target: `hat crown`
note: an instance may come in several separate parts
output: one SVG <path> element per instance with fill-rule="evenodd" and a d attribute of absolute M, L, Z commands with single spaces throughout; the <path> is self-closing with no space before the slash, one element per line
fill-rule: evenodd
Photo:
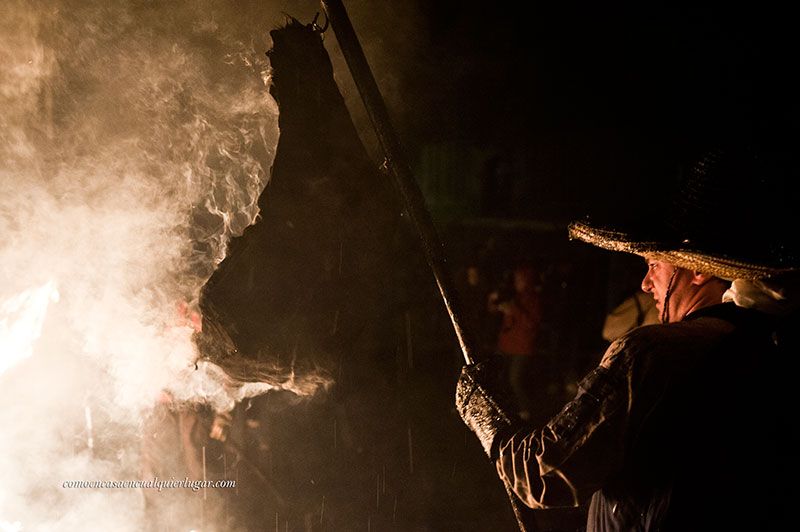
<path fill-rule="evenodd" d="M 778 267 L 798 263 L 797 247 L 789 219 L 789 203 L 791 196 L 787 188 L 787 169 L 774 157 L 765 156 L 748 147 L 727 147 L 710 150 L 689 166 L 682 179 L 666 225 L 670 237 L 679 247 L 723 257 Z"/>
<path fill-rule="evenodd" d="M 681 267 L 702 271 L 727 279 L 743 278 L 754 279 L 800 270 L 800 250 L 794 217 L 796 195 L 792 183 L 797 181 L 797 166 L 791 162 L 790 152 L 759 152 L 747 147 L 725 147 L 709 151 L 686 167 L 672 200 L 663 210 L 653 211 L 634 225 L 616 224 L 606 225 L 587 221 L 570 224 L 570 236 L 606 249 L 646 255 L 656 255 Z"/>

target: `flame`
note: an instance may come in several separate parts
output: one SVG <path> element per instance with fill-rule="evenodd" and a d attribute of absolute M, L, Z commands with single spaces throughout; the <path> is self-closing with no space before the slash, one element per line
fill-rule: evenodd
<path fill-rule="evenodd" d="M 42 328 L 47 312 L 49 304 L 59 300 L 60 295 L 53 281 L 48 281 L 44 285 L 26 290 L 19 294 L 4 301 L 0 305 L 0 375 L 4 372 L 32 355 L 35 342 L 41 336 Z"/>
<path fill-rule="evenodd" d="M 4 521 L 0 521 L 0 532 L 19 532 L 23 530 L 23 526 L 19 521 L 13 522 Z"/>

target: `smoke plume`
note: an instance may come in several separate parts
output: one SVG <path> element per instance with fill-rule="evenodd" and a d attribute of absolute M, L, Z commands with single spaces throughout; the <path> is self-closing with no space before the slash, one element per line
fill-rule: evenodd
<path fill-rule="evenodd" d="M 267 31 L 282 19 L 276 9 L 216 2 L 92 1 L 31 2 L 11 0 L 3 3 L 0 29 L 0 387 L 0 530 L 141 530 L 142 495 L 133 489 L 81 490 L 62 488 L 66 480 L 129 480 L 139 478 L 138 433 L 143 417 L 164 390 L 179 401 L 204 402 L 223 412 L 244 396 L 265 391 L 263 386 L 234 387 L 214 365 L 197 362 L 192 337 L 197 325 L 196 306 L 199 289 L 224 256 L 226 242 L 256 220 L 257 200 L 266 183 L 277 140 L 277 107 L 268 92 Z"/>

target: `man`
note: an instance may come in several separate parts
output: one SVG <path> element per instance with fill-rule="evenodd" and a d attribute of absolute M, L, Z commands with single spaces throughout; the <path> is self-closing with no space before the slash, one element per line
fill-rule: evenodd
<path fill-rule="evenodd" d="M 665 223 L 654 223 L 648 230 L 620 231 L 577 222 L 569 226 L 571 236 L 606 249 L 640 254 L 649 264 L 641 289 L 654 295 L 662 324 L 637 328 L 611 344 L 597 368 L 581 381 L 576 397 L 543 427 L 530 426 L 508 416 L 502 406 L 502 391 L 489 389 L 488 365 L 465 366 L 457 387 L 457 409 L 495 463 L 500 476 L 524 503 L 532 508 L 575 506 L 590 500 L 587 531 L 670 530 L 781 530 L 786 526 L 787 482 L 794 483 L 795 445 L 789 440 L 792 398 L 788 393 L 786 323 L 795 312 L 787 284 L 800 265 L 784 225 L 778 225 L 776 202 L 782 201 L 778 168 L 745 150 L 711 152 L 691 167 L 686 182 Z"/>

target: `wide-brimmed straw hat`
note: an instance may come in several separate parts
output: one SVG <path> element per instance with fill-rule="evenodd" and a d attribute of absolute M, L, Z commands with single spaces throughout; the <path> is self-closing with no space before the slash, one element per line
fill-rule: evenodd
<path fill-rule="evenodd" d="M 797 206 L 791 180 L 796 180 L 797 174 L 784 156 L 758 154 L 750 148 L 729 147 L 710 150 L 683 171 L 682 181 L 672 202 L 664 210 L 655 210 L 644 219 L 634 224 L 612 226 L 587 219 L 569 224 L 569 238 L 578 239 L 605 249 L 652 257 L 688 269 L 699 271 L 725 279 L 761 279 L 800 270 L 800 254 L 797 243 Z"/>

